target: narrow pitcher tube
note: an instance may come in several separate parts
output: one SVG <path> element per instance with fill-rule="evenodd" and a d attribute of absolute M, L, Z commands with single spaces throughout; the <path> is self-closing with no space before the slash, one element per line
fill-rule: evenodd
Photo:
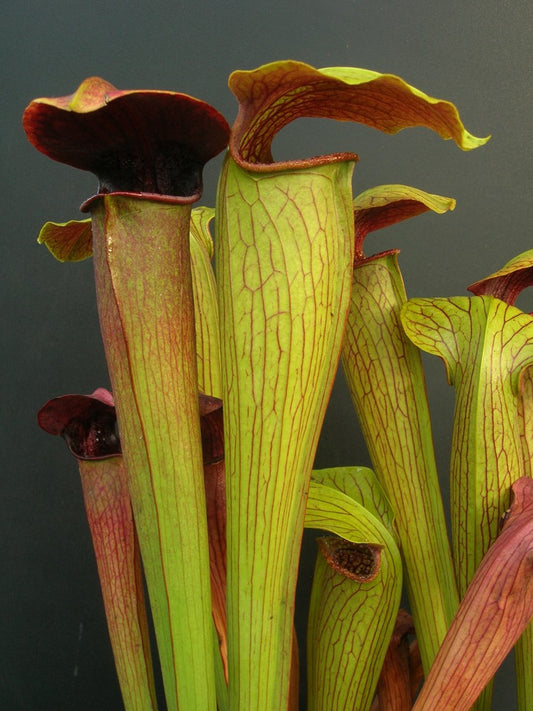
<path fill-rule="evenodd" d="M 204 163 L 223 149 L 228 135 L 226 121 L 204 102 L 173 92 L 120 91 L 100 78 L 87 79 L 75 94 L 57 99 L 40 99 L 32 102 L 25 112 L 24 126 L 31 143 L 51 158 L 95 173 L 99 179 L 99 192 L 81 208 L 91 214 L 96 288 L 99 316 L 119 424 L 124 458 L 152 609 L 168 708 L 204 711 L 215 708 L 215 694 L 207 532 L 198 397 L 193 298 L 189 238 L 191 205 L 201 194 L 201 174 Z"/>

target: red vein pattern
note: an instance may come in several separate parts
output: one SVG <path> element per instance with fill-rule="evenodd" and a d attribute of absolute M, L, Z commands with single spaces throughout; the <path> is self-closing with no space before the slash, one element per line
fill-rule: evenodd
<path fill-rule="evenodd" d="M 533 616 L 533 480 L 523 477 L 513 484 L 514 499 L 510 514 L 501 533 L 484 558 L 473 578 L 432 669 L 414 706 L 412 711 L 468 711 Z"/>
<path fill-rule="evenodd" d="M 306 514 L 306 526 L 330 531 L 339 536 L 335 541 L 353 541 L 380 553 L 373 579 L 350 579 L 326 563 L 322 551 L 318 556 L 314 575 L 307 632 L 308 696 L 309 711 L 332 711 L 336 709 L 356 709 L 363 711 L 370 707 L 394 625 L 399 605 L 403 579 L 401 557 L 392 532 L 388 529 L 389 518 L 388 503 L 383 498 L 371 471 L 355 467 L 314 471 Z"/>
<path fill-rule="evenodd" d="M 433 449 L 430 422 L 420 355 L 404 334 L 400 319 L 400 311 L 406 297 L 395 253 L 386 253 L 355 264 L 351 303 L 342 351 L 342 362 L 354 404 L 369 451 L 375 472 L 392 505 L 405 563 L 408 591 L 425 669 L 429 669 L 454 614 L 457 604 L 453 571 Z"/>
<path fill-rule="evenodd" d="M 142 579 L 140 554 L 134 525 L 123 457 L 117 457 L 99 461 L 78 461 L 88 521 L 91 532 L 117 673 L 126 709 L 133 711 L 150 711 L 157 708 Z"/>
<path fill-rule="evenodd" d="M 155 625 L 168 707 L 176 710 L 178 695 L 181 703 L 203 704 L 207 710 L 215 703 L 209 568 L 202 454 L 199 418 L 193 305 L 189 247 L 190 207 L 115 195 L 99 198 L 92 203 L 95 271 L 100 319 L 129 479 L 129 485 Z"/>
<path fill-rule="evenodd" d="M 449 102 L 435 99 L 421 92 L 394 75 L 382 74 L 364 69 L 339 67 L 319 69 L 297 61 L 281 61 L 268 64 L 251 71 L 236 71 L 229 78 L 230 87 L 239 100 L 239 113 L 233 128 L 230 143 L 232 154 L 257 165 L 258 170 L 264 170 L 272 162 L 271 145 L 273 137 L 285 126 L 297 117 L 322 117 L 362 123 L 387 133 L 394 133 L 411 126 L 426 126 L 445 139 L 453 139 L 462 150 L 469 150 L 485 143 L 488 139 L 477 139 L 465 130 L 455 106 Z M 312 159 L 316 165 L 331 161 L 332 156 L 322 156 Z M 347 159 L 346 154 L 336 159 Z"/>
<path fill-rule="evenodd" d="M 353 250 L 350 179 L 354 163 L 338 163 L 313 169 L 268 175 L 246 173 L 228 157 L 221 180 L 217 218 L 217 269 L 223 358 L 225 445 L 228 510 L 228 630 L 230 657 L 230 702 L 240 707 L 278 711 L 287 693 L 290 667 L 293 605 L 306 498 L 317 443 L 338 360 L 349 296 Z"/>
<path fill-rule="evenodd" d="M 460 594 L 464 595 L 467 586 L 486 551 L 498 535 L 501 517 L 509 505 L 509 494 L 511 483 L 524 474 L 520 424 L 518 420 L 518 379 L 523 368 L 533 361 L 533 318 L 516 308 L 490 296 L 430 299 L 412 299 L 404 311 L 404 324 L 411 339 L 421 348 L 442 358 L 445 362 L 449 379 L 457 391 L 450 464 L 453 550 Z"/>

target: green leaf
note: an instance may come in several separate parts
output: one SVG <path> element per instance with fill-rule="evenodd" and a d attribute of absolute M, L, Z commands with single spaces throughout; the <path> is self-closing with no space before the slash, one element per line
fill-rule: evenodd
<path fill-rule="evenodd" d="M 469 290 L 478 295 L 489 294 L 510 304 L 514 304 L 521 291 L 533 283 L 533 250 L 529 250 L 512 259 L 502 268 L 485 278 L 470 286 Z M 520 374 L 518 406 L 519 423 L 525 474 L 531 477 L 533 473 L 532 467 L 533 457 L 533 367 L 524 367 Z M 517 680 L 517 698 L 519 711 L 533 711 L 533 624 L 529 624 L 515 647 L 515 665 Z"/>
<path fill-rule="evenodd" d="M 397 542 L 396 532 L 393 526 L 394 516 L 390 503 L 380 483 L 372 470 L 366 467 L 338 467 L 312 471 L 312 482 L 324 485 L 343 493 L 382 522 Z"/>
<path fill-rule="evenodd" d="M 402 567 L 400 555 L 392 534 L 376 516 L 344 493 L 341 489 L 360 490 L 359 478 L 364 496 L 380 508 L 384 501 L 378 486 L 375 497 L 371 491 L 370 477 L 355 468 L 318 472 L 317 476 L 333 486 L 311 481 L 305 521 L 306 526 L 332 532 L 341 538 L 322 538 L 314 576 L 308 628 L 308 708 L 312 711 L 334 711 L 347 708 L 369 709 L 392 632 L 401 595 Z"/>
<path fill-rule="evenodd" d="M 351 301 L 342 349 L 342 362 L 348 385 L 376 474 L 392 506 L 406 569 L 406 583 L 425 670 L 429 669 L 454 615 L 458 601 L 433 446 L 430 418 L 420 354 L 404 333 L 400 319 L 400 311 L 406 296 L 395 252 L 388 252 L 355 262 Z"/>
<path fill-rule="evenodd" d="M 215 276 L 212 264 L 214 248 L 209 229 L 209 225 L 214 216 L 214 208 L 202 207 L 193 207 L 191 215 L 190 237 L 191 257 L 191 267 L 193 283 L 198 380 L 199 390 L 205 394 L 220 398 L 222 393 L 221 377 L 219 320 Z"/>
<path fill-rule="evenodd" d="M 92 236 L 91 219 L 79 221 L 70 221 L 66 223 L 61 223 L 47 222 L 42 228 L 38 237 L 39 244 L 45 244 L 54 257 L 61 262 L 69 261 L 74 262 L 81 261 L 92 256 Z"/>
<path fill-rule="evenodd" d="M 350 177 L 356 157 L 352 152 L 283 163 L 272 163 L 271 142 L 278 131 L 297 117 L 312 116 L 358 121 L 393 134 L 405 126 L 426 126 L 468 150 L 486 140 L 473 138 L 464 128 L 453 105 L 430 98 L 394 76 L 350 69 L 317 70 L 303 63 L 287 61 L 266 65 L 253 71 L 232 73 L 229 84 L 240 104 L 230 141 L 230 152 L 221 174 L 217 204 L 217 264 L 223 367 L 228 495 L 228 615 L 233 703 L 249 708 L 279 709 L 288 687 L 292 610 L 286 602 L 294 597 L 295 571 L 303 521 L 303 506 L 316 444 L 337 361 L 339 337 L 346 313 L 346 290 L 353 253 L 353 216 L 347 208 L 351 197 Z M 251 574 L 258 569 L 266 571 L 263 580 Z M 269 644 L 260 645 L 259 627 Z M 273 562 L 269 547 L 278 550 Z"/>
<path fill-rule="evenodd" d="M 409 300 L 402 312 L 402 320 L 407 334 L 417 346 L 444 359 L 449 380 L 456 388 L 456 403 L 452 444 L 451 479 L 453 548 L 460 593 L 464 592 L 483 556 L 498 534 L 500 518 L 508 506 L 508 492 L 512 481 L 521 476 L 524 470 L 518 418 L 518 385 L 521 371 L 533 361 L 533 318 L 512 306 L 490 296 Z"/>
<path fill-rule="evenodd" d="M 209 223 L 215 214 L 213 208 L 199 207 L 192 210 L 190 228 L 191 269 L 193 280 L 192 284 L 195 310 L 197 360 L 200 390 L 215 395 L 220 393 L 220 351 L 218 331 L 218 312 L 216 300 L 216 290 L 211 262 L 213 254 L 213 246 L 208 227 Z M 54 256 L 61 261 L 77 261 L 92 256 L 93 252 L 92 219 L 81 221 L 72 221 L 66 224 L 46 223 L 39 236 L 39 242 L 45 243 Z M 153 607 L 164 606 L 164 594 L 157 594 L 152 591 Z M 150 260 L 145 255 L 135 266 L 142 272 L 143 266 L 142 259 L 146 260 L 146 267 L 151 268 Z M 160 644 L 170 650 L 170 639 L 161 642 L 161 637 L 164 633 L 159 631 Z M 162 225 L 171 206 L 162 207 Z M 122 241 L 113 235 L 114 247 L 122 248 Z M 150 558 L 159 556 L 155 551 L 158 543 L 154 542 L 154 552 L 147 554 Z M 174 663 L 169 663 L 166 674 L 167 680 L 172 673 L 171 667 Z M 134 251 L 133 246 L 129 256 L 130 264 L 134 263 Z M 140 469 L 150 469 L 147 461 L 139 465 Z M 125 351 L 121 356 L 128 361 L 130 353 Z M 145 501 L 143 512 L 150 510 Z M 113 337 L 114 341 L 118 341 L 118 331 Z M 131 407 L 135 409 L 139 405 L 132 402 Z M 177 321 L 183 321 L 181 313 Z M 124 247 L 128 252 L 128 246 L 124 243 Z M 173 223 L 169 220 L 170 230 Z M 176 208 L 183 209 L 188 212 L 189 208 Z M 161 279 L 160 286 L 165 282 Z M 121 293 L 118 286 L 117 293 Z M 149 570 L 152 564 L 148 563 Z M 145 541 L 145 553 L 147 545 Z"/>
<path fill-rule="evenodd" d="M 337 364 L 348 303 L 353 255 L 353 229 L 350 182 L 353 164 L 349 162 L 269 174 L 245 171 L 229 157 L 222 173 L 217 204 L 217 284 L 220 308 L 224 390 L 225 448 L 228 512 L 228 630 L 230 693 L 231 703 L 245 707 L 278 710 L 288 696 L 293 622 L 293 606 L 307 490 L 318 439 Z"/>
<path fill-rule="evenodd" d="M 215 691 L 207 529 L 194 336 L 194 313 L 189 244 L 190 206 L 117 194 L 104 196 L 92 202 L 95 273 L 100 319 L 128 473 L 130 493 L 138 530 L 169 710 L 183 708 L 212 709 L 215 705 Z"/>

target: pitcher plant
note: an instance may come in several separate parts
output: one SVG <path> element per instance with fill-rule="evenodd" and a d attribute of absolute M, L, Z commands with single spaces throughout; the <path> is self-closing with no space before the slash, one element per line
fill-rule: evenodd
<path fill-rule="evenodd" d="M 351 181 L 359 158 L 354 150 L 280 162 L 272 156 L 272 141 L 285 126 L 301 117 L 356 122 L 389 134 L 411 127 L 425 127 L 467 152 L 487 142 L 467 132 L 453 103 L 429 96 L 394 75 L 347 67 L 319 68 L 288 59 L 230 75 L 229 84 L 239 106 L 232 129 L 215 109 L 199 99 L 168 91 L 120 91 L 101 78 L 90 77 L 70 96 L 32 101 L 22 121 L 29 141 L 48 157 L 97 175 L 99 190 L 80 207 L 90 218 L 66 223 L 46 223 L 38 238 L 63 263 L 93 257 L 97 302 L 111 390 L 54 398 L 39 411 L 40 427 L 65 439 L 78 462 L 125 711 L 156 709 L 158 703 L 171 711 L 296 711 L 300 707 L 299 680 L 306 680 L 309 711 L 462 709 L 490 707 L 490 691 L 483 691 L 517 639 L 519 708 L 532 711 L 533 484 L 530 477 L 533 446 L 533 320 L 512 304 L 519 290 L 530 283 L 533 261 L 526 255 L 474 287 L 474 297 L 407 299 L 396 249 L 369 256 L 363 251 L 366 234 L 427 211 L 442 214 L 454 209 L 455 200 L 403 185 L 381 185 L 354 196 Z M 419 348 L 441 356 L 457 392 L 451 472 L 452 541 L 448 537 Z M 313 470 L 321 428 L 340 361 L 373 465 Z M 295 628 L 295 597 L 304 527 L 320 530 L 307 630 Z M 225 150 L 215 207 L 192 206 L 201 197 L 203 164 Z M 154 660 L 158 658 L 164 687 L 159 699 L 154 683 Z M 149 625 L 154 628 L 157 650 L 150 650 Z M 404 585 L 409 612 L 399 608 Z"/>

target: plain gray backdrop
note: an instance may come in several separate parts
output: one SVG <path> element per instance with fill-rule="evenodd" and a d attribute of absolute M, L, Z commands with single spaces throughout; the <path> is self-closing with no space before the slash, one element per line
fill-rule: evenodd
<path fill-rule="evenodd" d="M 531 246 L 533 163 L 531 118 L 533 114 L 532 53 L 533 6 L 528 0 L 368 1 L 349 0 L 185 2 L 28 1 L 3 7 L 0 51 L 2 80 L 2 250 L 3 380 L 2 435 L 3 466 L 0 481 L 0 534 L 2 582 L 0 588 L 0 708 L 9 711 L 81 711 L 121 709 L 76 466 L 62 442 L 39 431 L 34 414 L 47 399 L 68 392 L 86 393 L 108 383 L 97 321 L 91 263 L 60 265 L 35 240 L 44 221 L 78 218 L 78 205 L 95 190 L 95 178 L 45 159 L 27 143 L 21 127 L 22 110 L 33 97 L 69 94 L 88 76 L 100 75 L 119 87 L 184 91 L 214 104 L 232 123 L 237 105 L 226 84 L 229 72 L 291 57 L 319 67 L 346 65 L 393 73 L 432 95 L 456 102 L 466 127 L 477 136 L 493 135 L 489 144 L 468 154 L 424 129 L 411 129 L 392 137 L 358 126 L 302 119 L 284 130 L 274 143 L 275 158 L 301 157 L 341 150 L 356 151 L 361 157 L 354 176 L 354 192 L 382 183 L 403 183 L 457 198 L 457 210 L 444 216 L 426 215 L 368 237 L 367 252 L 401 247 L 400 261 L 409 296 L 463 295 L 467 285 L 488 274 Z M 369 463 L 343 382 L 338 378 L 317 455 L 317 467 Z M 440 363 L 425 357 L 436 444 L 445 496 L 453 398 Z M 497 684 L 494 709 L 516 709 L 509 661 Z M 314 557 L 314 542 L 307 536 L 298 607 L 299 626 L 304 623 L 307 581 Z M 206 169 L 204 204 L 213 204 L 220 158 Z M 525 294 L 519 303 L 530 311 Z"/>

